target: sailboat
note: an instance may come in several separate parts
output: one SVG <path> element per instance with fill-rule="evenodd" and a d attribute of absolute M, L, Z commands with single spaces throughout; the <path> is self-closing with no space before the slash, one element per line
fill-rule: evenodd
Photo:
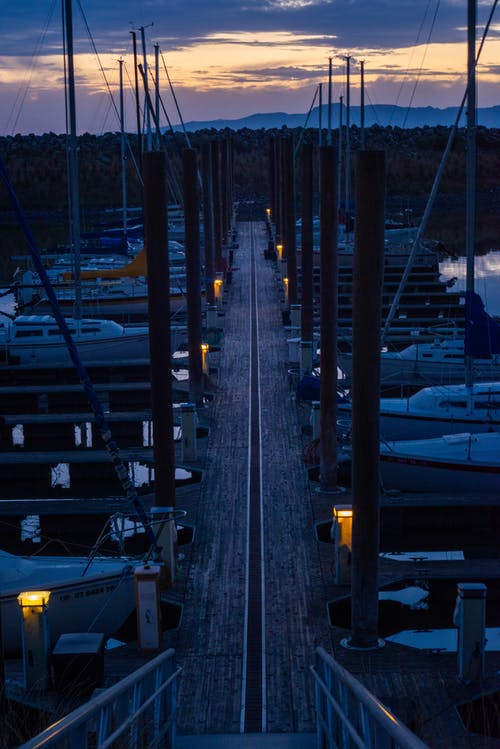
<path fill-rule="evenodd" d="M 81 243 L 78 177 L 78 153 L 76 127 L 75 82 L 73 54 L 72 0 L 65 0 L 63 25 L 65 33 L 67 84 L 67 99 L 69 130 L 67 153 L 68 159 L 68 170 L 71 246 L 74 272 L 64 272 L 61 278 L 51 279 L 54 291 L 60 308 L 64 315 L 73 315 L 78 319 L 84 314 L 90 316 L 125 316 L 130 314 L 146 316 L 148 312 L 148 298 L 146 253 L 144 247 L 131 262 L 118 268 L 83 271 L 81 265 Z M 18 314 L 51 312 L 51 306 L 42 283 L 33 271 L 28 270 L 16 285 L 16 310 Z M 171 309 L 174 313 L 185 306 L 185 271 L 177 267 L 177 272 L 172 273 L 170 294 Z"/>
<path fill-rule="evenodd" d="M 481 297 L 473 291 L 466 292 L 465 311 L 466 322 L 464 335 L 449 334 L 436 337 L 433 341 L 413 343 L 400 351 L 382 351 L 381 356 L 381 383 L 386 386 L 393 385 L 441 385 L 464 383 L 466 372 L 465 356 L 469 355 L 473 358 L 472 367 L 472 378 L 474 382 L 492 381 L 500 378 L 500 323 L 486 312 Z M 348 377 L 352 374 L 352 358 L 350 354 L 339 352 L 339 365 Z"/>
<path fill-rule="evenodd" d="M 450 434 L 434 438 L 415 440 L 406 440 L 382 443 L 380 454 L 380 470 L 382 487 L 386 490 L 398 490 L 410 492 L 472 493 L 481 492 L 498 492 L 500 485 L 500 432 L 490 432 L 488 433 L 474 433 Z"/>
<path fill-rule="evenodd" d="M 118 266 L 113 262 L 99 263 L 97 267 L 86 269 L 81 267 L 78 281 L 74 281 L 76 275 L 65 267 L 48 270 L 48 275 L 52 282 L 59 305 L 65 314 L 72 314 L 75 304 L 75 282 L 79 284 L 81 310 L 83 314 L 91 316 L 97 315 L 116 316 L 138 315 L 147 316 L 148 310 L 148 294 L 146 252 L 143 247 L 134 258 L 126 264 Z M 50 303 L 44 293 L 43 287 L 33 271 L 27 270 L 16 286 L 16 308 L 19 313 L 44 313 L 50 311 Z M 186 287 L 185 264 L 175 242 L 175 246 L 172 250 L 169 243 L 169 255 L 173 255 L 170 276 L 170 304 L 172 313 L 179 312 L 186 304 Z"/>
<path fill-rule="evenodd" d="M 398 440 L 381 445 L 380 462 L 381 481 L 385 488 L 396 488 L 409 491 L 497 491 L 500 486 L 500 434 L 497 430 L 478 434 L 468 432 L 412 441 Z M 480 298 L 474 291 L 474 252 L 475 122 L 475 74 L 476 60 L 475 23 L 468 30 L 468 125 L 466 226 L 467 280 L 465 305 L 466 317 L 465 337 L 462 352 L 465 381 L 462 392 L 465 402 L 474 403 L 475 395 L 479 393 L 486 397 L 476 399 L 476 418 L 488 429 L 491 415 L 484 406 L 488 403 L 487 390 L 480 391 L 474 383 L 476 357 L 497 355 L 500 351 L 500 324 L 488 316 Z M 443 404 L 449 403 L 454 396 L 454 391 L 450 385 L 447 398 L 443 387 Z M 475 0 L 469 0 L 473 5 L 469 7 L 469 18 L 475 17 Z"/>
<path fill-rule="evenodd" d="M 1 641 L 4 655 L 8 657 L 18 655 L 22 646 L 22 622 L 18 597 L 21 592 L 40 591 L 50 595 L 47 605 L 48 627 L 52 645 L 62 633 L 95 631 L 109 635 L 116 633 L 135 609 L 135 592 L 134 569 L 145 562 L 125 557 L 97 557 L 90 561 L 84 557 L 38 556 L 31 557 L 14 555 L 0 550 L 0 613 L 2 621 Z"/>
<path fill-rule="evenodd" d="M 441 386 L 437 385 L 423 388 L 407 398 L 394 398 L 384 397 L 380 399 L 380 434 L 384 440 L 411 440 L 433 438 L 448 434 L 500 431 L 500 382 L 475 383 L 472 389 L 463 384 Z M 350 418 L 351 408 L 350 402 L 344 401 L 338 404 L 338 415 L 340 419 Z"/>

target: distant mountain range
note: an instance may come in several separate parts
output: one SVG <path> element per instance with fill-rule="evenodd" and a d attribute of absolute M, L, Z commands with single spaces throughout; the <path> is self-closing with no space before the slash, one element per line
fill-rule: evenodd
<path fill-rule="evenodd" d="M 459 107 L 450 107 L 442 109 L 433 107 L 423 107 L 407 108 L 390 105 L 365 107 L 365 127 L 376 124 L 383 126 L 391 126 L 409 129 L 417 127 L 431 126 L 450 126 L 454 124 Z M 255 130 L 262 129 L 278 129 L 282 127 L 296 128 L 305 126 L 307 114 L 289 114 L 281 112 L 254 114 L 238 119 L 221 119 L 209 121 L 192 121 L 184 124 L 188 131 L 211 129 L 221 130 L 226 128 L 237 130 L 246 128 Z M 487 108 L 479 108 L 477 112 L 478 124 L 490 128 L 500 128 L 500 105 Z M 350 106 L 350 124 L 360 126 L 360 106 Z M 319 124 L 319 106 L 311 111 L 306 126 L 317 128 Z M 337 127 L 339 120 L 339 104 L 332 106 L 332 127 Z M 322 128 L 327 129 L 327 106 L 322 107 Z M 465 109 L 458 124 L 465 127 Z M 345 109 L 344 107 L 343 120 L 345 125 Z M 175 130 L 180 130 L 182 126 L 176 126 Z"/>

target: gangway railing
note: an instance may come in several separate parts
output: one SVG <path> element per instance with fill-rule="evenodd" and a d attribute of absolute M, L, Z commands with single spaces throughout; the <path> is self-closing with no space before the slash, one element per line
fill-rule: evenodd
<path fill-rule="evenodd" d="M 316 716 L 317 728 L 317 749 L 429 749 L 426 745 L 390 712 L 384 705 L 322 648 L 317 647 L 315 665 L 311 667 L 315 683 Z"/>
<path fill-rule="evenodd" d="M 123 749 L 155 748 L 160 746 L 166 749 L 175 749 L 177 678 L 182 669 L 176 666 L 174 649 L 168 649 L 111 687 L 105 690 L 18 748 L 23 749 L 109 749 L 116 747 Z"/>

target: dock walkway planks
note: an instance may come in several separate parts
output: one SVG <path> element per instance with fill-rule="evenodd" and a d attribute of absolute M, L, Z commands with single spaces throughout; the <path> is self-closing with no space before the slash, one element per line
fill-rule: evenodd
<path fill-rule="evenodd" d="M 174 643 L 182 670 L 179 697 L 179 733 L 184 734 L 236 733 L 239 729 L 241 694 L 245 516 L 245 502 L 248 443 L 249 340 L 250 232 L 255 229 L 262 415 L 262 480 L 264 515 L 264 549 L 266 584 L 266 649 L 267 731 L 272 732 L 306 732 L 314 729 L 313 691 L 309 667 L 313 662 L 315 646 L 322 645 L 431 745 L 443 749 L 472 745 L 455 705 L 470 701 L 473 687 L 459 684 L 456 677 L 456 654 L 421 652 L 392 643 L 373 653 L 360 653 L 343 648 L 340 643 L 350 632 L 328 623 L 327 601 L 348 595 L 348 589 L 333 585 L 333 546 L 316 540 L 316 525 L 331 518 L 332 496 L 316 491 L 300 458 L 304 440 L 301 434 L 299 412 L 289 387 L 286 335 L 282 325 L 277 276 L 273 265 L 262 258 L 266 238 L 260 226 L 241 224 L 237 265 L 226 307 L 218 389 L 210 409 L 213 418 L 201 491 L 194 523 L 197 529 L 186 574 L 186 589 L 181 626 Z M 490 559 L 464 562 L 402 563 L 382 558 L 380 565 L 380 582 L 435 577 L 486 579 L 498 575 L 498 560 Z M 497 653 L 487 653 L 483 691 L 494 691 L 500 688 L 498 673 L 500 659 Z M 420 498 L 425 513 L 426 499 Z"/>
<path fill-rule="evenodd" d="M 183 667 L 179 696 L 179 732 L 189 734 L 239 732 L 240 724 L 243 637 L 247 471 L 248 464 L 249 332 L 251 232 L 255 231 L 256 277 L 258 300 L 258 326 L 262 408 L 262 480 L 264 511 L 264 549 L 266 581 L 267 729 L 271 731 L 314 731 L 313 690 L 309 670 L 316 644 L 329 648 L 331 637 L 327 621 L 319 555 L 310 503 L 307 474 L 300 460 L 300 432 L 286 373 L 287 345 L 282 326 L 274 266 L 262 259 L 266 240 L 262 225 L 241 224 L 239 234 L 238 271 L 234 273 L 225 314 L 223 346 L 219 366 L 219 381 L 215 400 L 204 476 L 195 523 L 196 531 L 180 630 L 175 645 L 179 664 Z M 327 512 L 329 500 L 321 508 Z"/>
<path fill-rule="evenodd" d="M 266 729 L 274 733 L 309 732 L 314 729 L 313 685 L 309 671 L 316 645 L 321 645 L 358 678 L 434 749 L 459 749 L 473 745 L 455 707 L 479 694 L 500 691 L 500 654 L 486 653 L 486 675 L 480 686 L 458 684 L 456 676 L 456 654 L 419 651 L 393 643 L 367 654 L 345 649 L 340 644 L 350 631 L 328 623 L 327 602 L 349 595 L 349 588 L 333 585 L 333 546 L 316 539 L 316 526 L 331 519 L 332 496 L 317 491 L 300 456 L 306 440 L 300 426 L 303 416 L 290 388 L 286 336 L 282 323 L 276 267 L 262 256 L 268 241 L 262 224 L 239 224 L 239 249 L 235 259 L 238 266 L 226 295 L 223 344 L 218 357 L 219 378 L 202 419 L 210 428 L 206 449 L 200 459 L 204 481 L 177 494 L 177 507 L 189 510 L 186 520 L 195 526 L 194 541 L 182 549 L 174 588 L 167 594 L 183 606 L 180 629 L 165 633 L 164 645 L 176 647 L 177 659 L 183 670 L 179 683 L 178 724 L 179 734 L 236 734 L 240 731 L 245 589 L 246 499 L 248 479 L 249 320 L 252 232 L 255 239 L 261 393 L 262 498 L 264 509 L 266 692 Z M 486 580 L 498 576 L 498 559 L 433 562 L 380 560 L 380 583 L 438 577 Z M 113 683 L 148 659 L 131 644 L 106 654 L 106 685 Z M 425 513 L 428 498 L 414 498 Z M 394 500 L 404 505 L 405 497 Z"/>

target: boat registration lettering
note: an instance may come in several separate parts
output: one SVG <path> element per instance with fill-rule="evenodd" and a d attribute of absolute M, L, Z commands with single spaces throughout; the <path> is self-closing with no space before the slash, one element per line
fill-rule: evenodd
<path fill-rule="evenodd" d="M 73 599 L 79 599 L 97 595 L 101 595 L 105 593 L 109 593 L 115 590 L 116 585 L 110 584 L 109 585 L 92 588 L 86 590 L 78 591 L 72 593 L 68 593 L 60 595 L 59 598 L 60 601 L 67 601 Z"/>

